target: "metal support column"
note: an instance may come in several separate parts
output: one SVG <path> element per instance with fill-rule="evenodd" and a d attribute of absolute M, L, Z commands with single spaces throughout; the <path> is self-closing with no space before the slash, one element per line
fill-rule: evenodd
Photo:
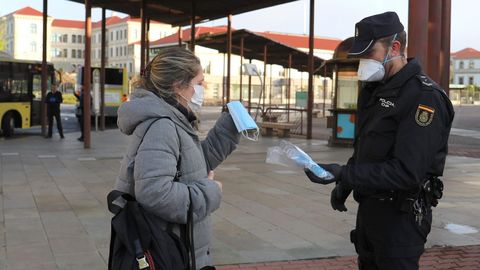
<path fill-rule="evenodd" d="M 85 0 L 85 43 L 84 66 L 84 73 L 83 102 L 83 106 L 84 136 L 84 148 L 91 148 L 91 97 L 90 93 L 91 89 L 91 32 L 92 28 L 91 19 L 91 12 L 92 4 L 91 0 Z"/>
<path fill-rule="evenodd" d="M 141 5 L 140 13 L 141 21 L 141 39 L 140 58 L 140 71 L 143 72 L 145 67 L 145 34 L 146 28 L 145 30 L 146 22 L 145 10 L 146 8 L 146 0 L 142 0 Z"/>
<path fill-rule="evenodd" d="M 307 117 L 307 139 L 312 139 L 312 126 L 313 104 L 313 97 L 314 99 L 313 90 L 313 84 L 314 62 L 313 54 L 314 44 L 314 6 L 315 0 L 310 0 L 310 18 L 309 41 L 309 48 L 308 69 L 309 73 L 308 80 L 308 94 Z"/>
<path fill-rule="evenodd" d="M 242 70 L 243 66 L 243 60 L 244 54 L 243 56 L 244 44 L 244 39 L 243 36 L 240 40 L 240 88 L 239 99 L 242 103 L 243 101 L 243 83 L 242 85 L 243 79 L 243 74 Z"/>
<path fill-rule="evenodd" d="M 451 0 L 442 0 L 442 18 L 441 49 L 440 60 L 441 78 L 439 82 L 442 87 L 448 95 L 449 94 L 450 72 L 450 50 L 451 28 Z"/>
<path fill-rule="evenodd" d="M 150 34 L 150 21 L 149 17 L 146 21 L 146 55 L 145 66 L 149 63 L 150 59 L 150 38 L 149 40 Z"/>
<path fill-rule="evenodd" d="M 291 89 L 291 77 L 292 59 L 292 55 L 290 52 L 288 59 L 288 72 L 287 87 L 287 91 L 286 95 L 287 101 L 287 122 L 289 122 L 290 118 L 290 107 Z"/>
<path fill-rule="evenodd" d="M 178 28 L 178 44 L 181 48 L 182 45 L 182 41 L 183 35 L 182 27 L 180 25 Z"/>
<path fill-rule="evenodd" d="M 441 1 L 434 0 L 434 1 L 431 0 L 429 4 L 429 12 L 428 43 L 427 70 L 426 68 L 427 73 L 435 82 L 440 83 L 440 50 L 442 39 L 441 35 L 442 17 L 442 10 Z"/>
<path fill-rule="evenodd" d="M 252 91 L 251 86 L 251 75 L 249 75 L 248 78 L 248 106 L 249 106 L 248 108 L 248 112 L 251 113 L 251 89 Z M 252 62 L 252 61 L 250 58 L 249 61 L 250 65 Z"/>
<path fill-rule="evenodd" d="M 263 93 L 263 110 L 265 110 L 265 99 L 266 93 L 265 95 L 266 85 L 266 78 L 267 60 L 267 56 L 268 50 L 267 45 L 264 45 L 264 61 L 263 78 L 263 89 L 261 89 L 261 94 L 260 96 L 261 98 Z M 258 103 L 260 106 L 260 99 Z"/>
<path fill-rule="evenodd" d="M 428 49 L 428 32 L 429 4 L 429 0 L 409 0 L 408 40 L 408 44 L 407 53 L 408 57 L 414 57 L 418 60 L 422 67 L 425 72 L 427 65 Z"/>
<path fill-rule="evenodd" d="M 194 0 L 192 0 L 192 5 L 191 24 L 191 29 L 190 46 L 190 50 L 191 52 L 195 52 L 195 48 L 196 24 L 195 20 L 196 16 L 196 1 Z"/>
<path fill-rule="evenodd" d="M 106 32 L 106 9 L 102 7 L 102 12 L 101 35 L 101 58 L 100 81 L 101 100 L 100 107 L 100 130 L 105 130 L 105 114 L 104 110 L 105 104 L 105 64 L 106 64 L 105 60 L 106 38 L 105 40 Z"/>
<path fill-rule="evenodd" d="M 47 63 L 47 34 L 48 30 L 47 28 L 48 0 L 43 0 L 43 5 L 42 38 L 42 62 L 41 85 L 41 106 L 40 104 L 41 110 L 41 135 L 46 137 L 46 108 L 44 100 L 45 100 L 47 90 L 48 86 L 47 82 L 48 78 Z"/>
<path fill-rule="evenodd" d="M 227 37 L 227 71 L 226 92 L 226 103 L 230 102 L 231 78 L 231 63 L 232 43 L 232 39 L 231 24 L 232 16 L 230 13 L 228 16 Z"/>
<path fill-rule="evenodd" d="M 273 86 L 272 83 L 273 78 L 272 73 L 272 66 L 274 65 L 270 65 L 269 80 L 269 106 L 272 106 L 272 96 L 273 98 L 272 93 L 273 95 L 272 86 Z"/>

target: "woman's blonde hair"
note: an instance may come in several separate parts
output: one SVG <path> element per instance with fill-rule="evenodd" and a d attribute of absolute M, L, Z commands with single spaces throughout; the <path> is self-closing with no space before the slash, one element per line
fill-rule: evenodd
<path fill-rule="evenodd" d="M 174 96 L 174 87 L 185 88 L 189 85 L 192 79 L 197 76 L 202 67 L 200 61 L 192 52 L 180 47 L 168 47 L 160 50 L 158 54 L 153 58 L 142 73 L 141 78 L 133 84 L 134 88 L 140 88 L 157 93 L 160 97 L 167 98 Z"/>

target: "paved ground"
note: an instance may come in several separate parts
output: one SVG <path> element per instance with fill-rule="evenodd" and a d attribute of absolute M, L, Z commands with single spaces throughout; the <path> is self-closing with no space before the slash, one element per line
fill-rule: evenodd
<path fill-rule="evenodd" d="M 480 246 L 467 246 L 463 247 L 437 247 L 428 249 L 422 257 L 420 261 L 420 270 L 426 270 L 448 269 L 451 270 L 476 270 L 480 269 Z M 357 264 L 356 257 L 352 256 L 342 256 L 333 258 L 304 260 L 286 261 L 282 261 L 267 263 L 263 263 L 236 265 L 228 265 L 217 267 L 218 270 L 231 270 L 235 269 L 254 270 L 285 270 L 289 269 L 304 270 L 353 270 L 358 269 Z"/>
<path fill-rule="evenodd" d="M 106 209 L 105 197 L 112 186 L 128 139 L 115 129 L 110 129 L 104 132 L 92 132 L 92 149 L 85 150 L 77 140 L 78 132 L 68 133 L 65 140 L 55 138 L 49 140 L 29 135 L 29 131 L 18 137 L 7 140 L 0 139 L 0 269 L 106 269 L 110 215 Z M 279 140 L 274 138 L 263 138 L 257 143 L 243 141 L 236 152 L 216 170 L 216 179 L 224 182 L 224 195 L 221 208 L 213 214 L 214 236 L 214 257 L 216 264 L 232 267 L 247 263 L 289 261 L 290 266 L 302 265 L 299 269 L 324 269 L 322 265 L 339 261 L 340 268 L 329 267 L 328 269 L 354 269 L 354 251 L 347 237 L 355 222 L 356 204 L 351 198 L 347 203 L 349 211 L 342 213 L 331 211 L 329 203 L 330 186 L 325 187 L 308 182 L 302 172 L 294 169 L 264 164 L 266 148 L 277 144 Z M 479 207 L 480 177 L 480 159 L 463 156 L 450 155 L 448 159 L 445 174 L 445 197 L 434 212 L 434 222 L 427 246 L 457 247 L 453 249 L 433 249 L 422 258 L 423 265 L 448 265 L 443 259 L 452 259 L 452 265 L 465 261 L 471 257 L 478 258 L 478 246 L 480 242 L 480 215 Z M 351 148 L 329 148 L 324 140 L 306 141 L 300 138 L 294 138 L 289 140 L 302 147 L 316 159 L 325 162 L 345 162 L 351 153 Z M 459 125 L 457 130 L 459 142 L 471 140 L 478 143 L 475 131 Z M 473 231 L 453 232 L 447 229 L 452 224 L 471 226 Z M 252 269 L 280 269 L 274 264 L 264 266 L 247 264 L 241 266 Z M 213 122 L 207 118 L 202 122 L 205 129 Z M 334 259 L 319 260 L 316 265 L 317 259 L 334 257 Z M 457 144 L 468 149 L 468 144 Z"/>

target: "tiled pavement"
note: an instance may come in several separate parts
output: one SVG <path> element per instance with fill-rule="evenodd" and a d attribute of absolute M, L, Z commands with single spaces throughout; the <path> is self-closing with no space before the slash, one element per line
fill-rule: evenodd
<path fill-rule="evenodd" d="M 442 269 L 459 270 L 476 270 L 480 269 L 480 246 L 474 244 L 473 246 L 453 247 L 436 247 L 428 249 L 420 259 L 420 270 L 438 270 Z M 251 270 L 338 270 L 353 270 L 358 269 L 356 257 L 352 256 L 342 256 L 333 258 L 317 259 L 273 262 L 269 263 L 263 263 L 235 265 L 225 265 L 217 267 L 218 270 L 232 270 L 236 269 Z"/>
<path fill-rule="evenodd" d="M 69 134 L 65 140 L 54 139 L 46 140 L 37 136 L 22 136 L 9 140 L 0 140 L 0 270 L 31 269 L 106 269 L 106 260 L 108 256 L 109 224 L 110 215 L 106 209 L 105 197 L 113 184 L 126 143 L 128 139 L 115 130 L 92 133 L 93 140 L 92 149 L 85 150 L 75 139 L 77 134 Z M 300 170 L 264 164 L 266 147 L 279 143 L 277 139 L 263 138 L 257 143 L 243 141 L 235 153 L 216 170 L 216 179 L 224 182 L 224 193 L 222 205 L 213 215 L 213 253 L 216 264 L 238 266 L 255 269 L 256 265 L 245 264 L 274 261 L 260 269 L 276 269 L 278 261 L 290 261 L 292 267 L 310 264 L 310 269 L 323 269 L 321 265 L 338 261 L 344 269 L 355 268 L 354 250 L 347 236 L 355 221 L 356 205 L 350 198 L 347 202 L 348 212 L 342 213 L 331 211 L 329 204 L 330 186 L 321 186 L 308 182 Z M 446 224 L 453 223 L 480 228 L 479 194 L 480 190 L 480 159 L 464 157 L 449 156 L 445 173 L 445 197 L 434 212 L 434 222 L 427 246 L 447 246 L 460 247 L 480 244 L 480 233 L 463 234 L 453 233 L 445 228 Z M 325 141 L 307 141 L 296 138 L 290 140 L 304 149 L 316 159 L 325 162 L 344 162 L 351 153 L 351 149 L 327 147 Z M 457 255 L 465 261 L 461 254 L 434 253 L 435 261 Z M 439 267 L 449 265 L 443 261 L 434 265 Z"/>

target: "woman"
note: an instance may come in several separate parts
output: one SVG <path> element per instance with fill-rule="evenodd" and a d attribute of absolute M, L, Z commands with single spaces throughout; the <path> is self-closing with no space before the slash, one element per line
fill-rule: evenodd
<path fill-rule="evenodd" d="M 194 219 L 194 238 L 197 269 L 212 265 L 210 252 L 211 230 L 210 214 L 220 207 L 222 192 L 222 184 L 214 179 L 213 171 L 235 148 L 239 141 L 239 134 L 230 115 L 224 111 L 204 141 L 200 141 L 191 124 L 196 118 L 190 107 L 200 106 L 203 99 L 203 74 L 199 59 L 192 52 L 177 47 L 163 49 L 147 66 L 142 77 L 135 85 L 136 89 L 129 102 L 124 103 L 118 110 L 118 126 L 124 134 L 133 135 L 122 163 L 115 189 L 134 195 L 137 201 L 147 210 L 155 214 L 167 223 L 178 224 L 185 224 L 187 220 L 187 213 L 190 203 L 193 207 Z M 180 160 L 180 182 L 173 181 Z M 189 201 L 189 187 L 193 200 Z"/>

